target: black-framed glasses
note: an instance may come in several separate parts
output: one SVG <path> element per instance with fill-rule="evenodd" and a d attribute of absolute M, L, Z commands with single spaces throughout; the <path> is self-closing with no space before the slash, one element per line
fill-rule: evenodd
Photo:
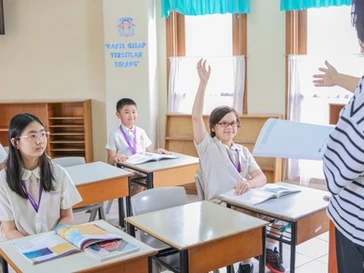
<path fill-rule="evenodd" d="M 237 122 L 233 121 L 233 122 L 228 123 L 230 122 L 220 122 L 216 124 L 218 124 L 223 127 L 228 127 L 229 125 L 233 127 L 237 127 L 239 124 Z"/>

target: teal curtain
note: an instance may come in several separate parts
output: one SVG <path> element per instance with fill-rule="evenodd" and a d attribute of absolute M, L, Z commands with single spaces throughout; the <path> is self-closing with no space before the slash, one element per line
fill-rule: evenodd
<path fill-rule="evenodd" d="M 186 15 L 199 15 L 214 14 L 237 13 L 241 14 L 250 12 L 250 0 L 161 0 L 162 8 L 162 17 L 167 19 L 169 12 L 176 11 L 179 13 Z"/>
<path fill-rule="evenodd" d="M 281 0 L 280 5 L 280 11 L 299 10 L 311 8 L 327 7 L 334 6 L 351 5 L 351 0 Z"/>

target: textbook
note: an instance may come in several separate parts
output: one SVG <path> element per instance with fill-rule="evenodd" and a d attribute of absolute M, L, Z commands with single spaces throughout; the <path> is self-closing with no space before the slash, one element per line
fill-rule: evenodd
<path fill-rule="evenodd" d="M 70 225 L 61 224 L 56 227 L 55 232 L 49 232 L 35 237 L 28 240 L 14 243 L 12 245 L 15 249 L 21 253 L 33 264 L 35 264 L 62 257 L 74 253 L 81 251 L 93 244 L 107 241 L 118 240 L 122 240 L 121 236 L 109 232 L 94 224 Z M 119 249 L 119 253 L 110 258 L 123 254 L 122 249 Z"/>
<path fill-rule="evenodd" d="M 114 240 L 101 242 L 93 244 L 85 248 L 84 251 L 93 257 L 97 259 L 102 262 L 119 256 L 128 254 L 129 253 L 139 250 L 139 247 L 136 246 L 130 243 L 123 239 L 117 239 L 119 240 Z"/>
<path fill-rule="evenodd" d="M 330 133 L 334 130 L 335 126 L 331 125 L 320 125 L 270 118 L 265 123 L 260 132 L 252 153 L 253 156 L 286 158 L 297 159 L 322 160 L 322 157 L 325 150 Z"/>
<path fill-rule="evenodd" d="M 264 202 L 274 198 L 279 198 L 286 195 L 296 193 L 301 191 L 301 190 L 293 187 L 291 188 L 273 184 L 265 184 L 264 186 L 260 187 L 253 188 L 249 188 L 246 192 L 241 195 L 235 195 L 235 188 L 229 191 L 220 195 L 220 197 L 224 198 L 240 203 L 248 205 L 256 205 Z"/>
<path fill-rule="evenodd" d="M 134 154 L 130 156 L 129 156 L 128 160 L 125 161 L 125 163 L 127 163 L 135 165 L 140 164 L 151 161 L 158 161 L 162 159 L 175 159 L 180 157 L 176 155 L 159 154 L 153 153 L 144 153 L 142 154 Z"/>

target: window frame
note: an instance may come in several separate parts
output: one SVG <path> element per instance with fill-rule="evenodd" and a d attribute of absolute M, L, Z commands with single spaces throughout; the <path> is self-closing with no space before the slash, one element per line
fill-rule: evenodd
<path fill-rule="evenodd" d="M 170 13 L 168 18 L 166 18 L 166 50 L 167 56 L 166 60 L 167 74 L 167 88 L 169 85 L 169 79 L 170 65 L 168 59 L 170 57 L 181 56 L 185 56 L 185 16 L 181 14 L 174 11 Z M 233 55 L 247 55 L 247 14 L 232 14 L 232 32 L 233 46 L 232 51 Z M 243 114 L 247 114 L 247 97 L 248 99 L 247 90 L 247 64 L 248 60 L 246 60 L 245 65 L 245 81 L 244 85 L 243 108 Z"/>
<path fill-rule="evenodd" d="M 285 84 L 286 88 L 285 89 L 286 93 L 285 98 L 285 118 L 288 118 L 289 109 L 289 104 L 288 71 L 289 71 L 288 67 L 288 63 L 289 55 L 294 54 L 300 54 L 304 55 L 307 54 L 307 10 L 306 9 L 298 11 L 296 10 L 286 12 L 286 43 L 285 66 Z"/>

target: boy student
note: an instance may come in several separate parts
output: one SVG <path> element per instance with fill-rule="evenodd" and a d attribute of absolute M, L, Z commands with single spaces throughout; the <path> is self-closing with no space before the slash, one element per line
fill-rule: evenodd
<path fill-rule="evenodd" d="M 107 162 L 112 165 L 118 164 L 127 160 L 129 156 L 138 153 L 151 152 L 150 147 L 152 143 L 143 129 L 135 125 L 137 118 L 137 105 L 132 99 L 124 98 L 118 101 L 116 105 L 116 116 L 121 121 L 121 125 L 109 135 L 108 141 L 106 147 L 108 155 Z M 132 194 L 133 195 L 141 191 L 143 187 L 138 185 L 133 185 Z M 160 148 L 154 151 L 155 153 L 164 154 L 170 154 L 172 153 Z"/>
<path fill-rule="evenodd" d="M 200 181 L 204 189 L 205 199 L 210 200 L 214 200 L 222 193 L 234 188 L 236 195 L 241 195 L 249 188 L 261 186 L 266 183 L 266 177 L 247 148 L 241 145 L 234 143 L 233 139 L 236 135 L 237 131 L 240 126 L 239 116 L 236 110 L 228 106 L 221 106 L 217 107 L 211 112 L 209 121 L 210 125 L 210 134 L 207 133 L 203 118 L 203 107 L 205 96 L 205 92 L 211 71 L 210 66 L 206 68 L 206 62 L 201 59 L 197 65 L 197 69 L 200 80 L 192 111 L 192 119 L 194 135 L 194 141 L 200 160 L 199 168 L 197 172 L 197 177 Z M 266 265 L 272 272 L 277 273 L 285 272 L 280 254 L 272 242 L 266 242 Z M 254 273 L 253 265 L 250 259 L 240 263 L 238 273 Z"/>

